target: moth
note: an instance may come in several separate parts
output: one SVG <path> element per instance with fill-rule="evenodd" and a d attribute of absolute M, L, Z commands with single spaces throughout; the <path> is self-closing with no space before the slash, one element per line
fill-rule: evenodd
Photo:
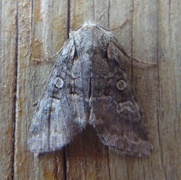
<path fill-rule="evenodd" d="M 120 151 L 121 153 L 141 157 L 150 155 L 152 149 L 152 145 L 148 139 L 146 129 L 143 120 L 143 116 L 127 76 L 125 66 L 122 59 L 120 58 L 119 53 L 125 54 L 124 50 L 118 46 L 117 42 L 112 33 L 97 25 L 89 22 L 85 24 L 76 31 L 72 32 L 69 39 L 61 50 L 59 56 L 53 69 L 44 92 L 39 102 L 30 127 L 28 145 L 30 150 L 36 154 L 59 150 L 72 141 L 75 136 L 79 133 L 89 124 L 94 127 L 101 142 L 107 146 Z"/>

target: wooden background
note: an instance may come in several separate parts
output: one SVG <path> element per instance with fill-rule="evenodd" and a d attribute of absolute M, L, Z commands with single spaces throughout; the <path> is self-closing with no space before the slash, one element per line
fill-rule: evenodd
<path fill-rule="evenodd" d="M 181 179 L 181 59 L 181 0 L 127 0 L 39 0 L 0 0 L 0 120 L 0 179 L 42 180 L 67 179 L 80 180 L 84 179 L 91 180 L 105 180 L 110 179 L 114 180 L 137 179 L 142 180 L 159 179 Z M 69 31 L 76 30 L 85 20 L 93 20 L 102 26 L 108 29 L 114 29 L 113 32 L 118 41 L 125 49 L 127 53 L 139 59 L 158 64 L 153 67 L 137 63 L 135 71 L 135 66 L 128 66 L 130 78 L 139 102 L 142 107 L 145 117 L 145 123 L 148 125 L 149 135 L 154 147 L 152 154 L 149 157 L 141 159 L 128 156 L 121 156 L 101 144 L 93 129 L 89 127 L 72 142 L 62 150 L 55 153 L 45 154 L 35 158 L 29 151 L 27 147 L 27 136 L 35 106 L 33 105 L 39 98 L 43 90 L 50 71 L 55 61 L 50 59 L 62 46 L 68 37 Z"/>

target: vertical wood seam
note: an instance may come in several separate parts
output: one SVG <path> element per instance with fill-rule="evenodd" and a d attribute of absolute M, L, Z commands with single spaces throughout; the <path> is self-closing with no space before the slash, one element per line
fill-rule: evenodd
<path fill-rule="evenodd" d="M 70 4 L 71 6 L 70 0 L 67 0 L 67 26 L 66 24 L 67 28 L 67 38 L 69 38 L 70 26 L 70 8 L 71 10 Z"/>
<path fill-rule="evenodd" d="M 161 95 L 160 97 L 161 92 L 160 77 L 159 62 L 159 21 L 160 11 L 159 4 L 160 6 L 160 1 L 157 1 L 157 9 L 158 7 L 157 12 L 158 12 L 157 21 L 157 71 L 158 87 L 158 94 L 157 109 L 157 124 L 158 138 L 159 146 L 161 151 L 160 153 L 160 157 L 162 170 L 164 174 L 164 178 L 167 179 L 166 176 L 164 169 L 163 156 L 162 157 L 163 153 L 162 155 L 163 150 L 162 149 L 162 145 L 160 137 L 160 132 L 161 134 L 160 127 L 160 122 L 159 124 L 160 118 L 160 114 L 159 114 L 161 110 L 160 111 L 160 107 L 161 99 L 160 101 Z"/>
<path fill-rule="evenodd" d="M 16 120 L 17 114 L 17 94 L 18 86 L 17 82 L 18 84 L 18 78 L 17 80 L 18 76 L 18 36 L 19 38 L 18 31 L 18 13 L 19 15 L 18 10 L 18 0 L 16 2 L 16 15 L 15 20 L 16 28 L 15 45 L 16 45 L 15 48 L 15 65 L 14 69 L 15 69 L 14 75 L 15 73 L 14 82 L 14 100 L 13 105 L 14 109 L 13 120 L 13 144 L 12 149 L 13 147 L 12 152 L 12 179 L 14 179 L 15 168 L 16 164 L 15 165 L 15 160 L 16 156 L 15 158 L 16 142 L 16 124 L 17 118 Z"/>
<path fill-rule="evenodd" d="M 131 42 L 130 43 L 131 47 L 130 52 L 132 57 L 134 57 L 133 54 L 133 48 L 134 44 L 133 35 L 133 26 L 134 12 L 134 0 L 132 0 L 132 15 L 131 19 L 132 17 L 131 31 Z M 134 72 L 133 74 L 134 68 L 133 61 L 131 61 L 131 68 L 130 66 L 131 70 L 131 73 L 130 80 L 133 85 L 133 78 Z"/>
<path fill-rule="evenodd" d="M 70 17 L 71 5 L 70 0 L 67 0 L 67 24 L 66 25 L 67 29 L 66 27 L 67 33 L 67 40 L 69 38 L 70 26 Z M 67 180 L 68 175 L 67 174 L 68 170 L 67 169 L 67 158 L 66 147 L 64 147 L 63 150 L 63 160 L 64 174 L 64 179 Z"/>

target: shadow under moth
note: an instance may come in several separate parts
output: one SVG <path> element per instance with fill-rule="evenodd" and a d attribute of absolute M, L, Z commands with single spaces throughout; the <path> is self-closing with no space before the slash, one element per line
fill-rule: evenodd
<path fill-rule="evenodd" d="M 152 149 L 152 145 L 149 141 L 143 119 L 142 113 L 128 79 L 123 61 L 118 54 L 120 51 L 125 55 L 125 51 L 121 48 L 118 48 L 117 42 L 113 36 L 112 33 L 93 23 L 86 23 L 76 31 L 71 33 L 69 39 L 60 51 L 59 56 L 53 69 L 44 92 L 41 98 L 31 124 L 28 143 L 29 149 L 36 154 L 59 150 L 73 140 L 76 134 L 80 133 L 88 124 L 92 125 L 95 129 L 101 142 L 109 147 L 120 151 L 121 153 L 141 157 L 150 155 Z"/>

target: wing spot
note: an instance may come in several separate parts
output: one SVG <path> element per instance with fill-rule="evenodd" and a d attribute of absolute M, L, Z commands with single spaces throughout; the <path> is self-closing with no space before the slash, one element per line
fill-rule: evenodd
<path fill-rule="evenodd" d="M 126 82 L 123 80 L 119 80 L 116 84 L 117 88 L 121 91 L 123 91 L 127 86 Z"/>
<path fill-rule="evenodd" d="M 63 87 L 64 83 L 65 82 L 61 79 L 63 78 L 57 77 L 56 76 L 55 83 L 54 84 L 56 88 L 60 88 L 59 89 Z"/>

